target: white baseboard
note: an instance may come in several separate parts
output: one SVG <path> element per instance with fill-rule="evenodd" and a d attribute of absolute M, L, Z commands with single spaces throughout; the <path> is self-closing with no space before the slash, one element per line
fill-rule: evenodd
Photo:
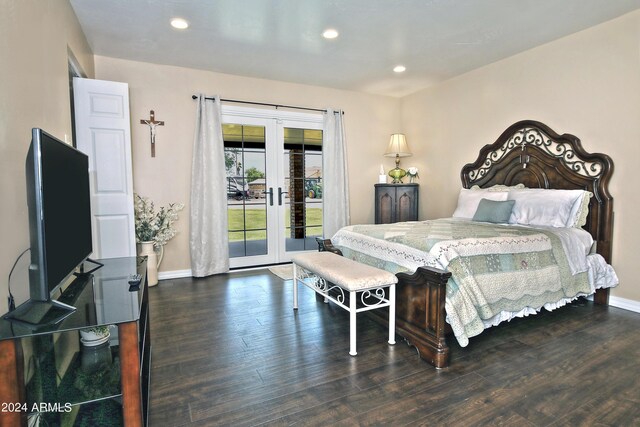
<path fill-rule="evenodd" d="M 181 278 L 192 277 L 192 271 L 189 269 L 185 270 L 165 271 L 158 273 L 158 279 L 160 280 L 173 279 Z"/>
<path fill-rule="evenodd" d="M 640 301 L 637 301 L 620 297 L 610 296 L 609 301 L 609 305 L 615 307 L 635 312 L 640 313 Z"/>
<path fill-rule="evenodd" d="M 161 280 L 174 279 L 181 278 L 192 277 L 192 272 L 189 268 L 185 270 L 165 271 L 158 273 L 158 279 Z M 268 266 L 260 266 L 256 267 L 238 268 L 229 272 L 238 272 L 247 271 L 260 270 L 268 268 Z"/>

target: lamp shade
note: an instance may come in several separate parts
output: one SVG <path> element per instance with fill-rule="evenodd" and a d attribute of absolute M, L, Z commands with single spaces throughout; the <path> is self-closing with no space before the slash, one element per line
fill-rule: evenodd
<path fill-rule="evenodd" d="M 405 157 L 413 155 L 409 150 L 406 140 L 405 134 L 398 133 L 396 134 L 392 134 L 391 136 L 389 145 L 384 155 L 388 157 Z"/>

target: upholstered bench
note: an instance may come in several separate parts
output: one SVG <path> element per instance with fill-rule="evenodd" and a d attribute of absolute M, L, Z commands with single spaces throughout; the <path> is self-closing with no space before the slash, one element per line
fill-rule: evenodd
<path fill-rule="evenodd" d="M 292 256 L 294 278 L 293 283 L 293 309 L 298 310 L 298 283 L 303 284 L 325 298 L 326 303 L 328 299 L 350 313 L 350 349 L 349 354 L 353 356 L 357 355 L 356 346 L 356 314 L 362 312 L 380 308 L 389 307 L 389 317 L 388 344 L 395 344 L 395 286 L 398 278 L 392 273 L 369 266 L 329 252 L 308 252 Z M 349 305 L 346 305 L 345 291 L 349 292 Z M 388 298 L 385 294 L 384 288 L 388 288 Z"/>

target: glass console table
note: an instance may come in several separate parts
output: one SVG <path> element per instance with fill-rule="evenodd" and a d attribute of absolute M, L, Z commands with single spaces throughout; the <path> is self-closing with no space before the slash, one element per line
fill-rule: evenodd
<path fill-rule="evenodd" d="M 0 319 L 0 418 L 0 425 L 110 425 L 141 426 L 147 424 L 151 350 L 149 324 L 148 293 L 146 274 L 146 256 L 99 260 L 105 265 L 88 276 L 74 279 L 57 299 L 76 308 L 74 312 L 57 323 L 36 326 L 14 320 Z M 79 330 L 108 325 L 110 332 L 109 340 L 91 341 L 81 340 Z M 129 276 L 138 273 L 143 277 L 138 287 L 131 287 L 128 282 Z"/>

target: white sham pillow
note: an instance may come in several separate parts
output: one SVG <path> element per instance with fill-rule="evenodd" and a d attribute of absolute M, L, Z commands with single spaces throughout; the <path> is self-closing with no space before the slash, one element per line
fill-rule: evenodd
<path fill-rule="evenodd" d="M 526 188 L 524 184 L 520 183 L 512 186 L 503 185 L 501 184 L 497 184 L 487 188 L 482 188 L 477 185 L 472 186 L 470 190 L 478 191 L 482 191 L 503 192 L 507 192 L 512 189 L 521 189 Z"/>
<path fill-rule="evenodd" d="M 586 213 L 583 217 L 583 199 L 587 196 L 587 207 L 590 193 L 583 190 L 525 189 L 513 189 L 508 192 L 508 200 L 516 200 L 509 223 L 525 225 L 559 227 L 576 227 L 581 218 L 586 219 Z"/>
<path fill-rule="evenodd" d="M 579 228 L 583 227 L 586 223 L 587 216 L 589 212 L 589 203 L 593 193 L 587 191 L 583 191 L 583 195 L 576 201 L 572 209 L 570 222 L 566 223 L 568 227 L 572 227 Z"/>
<path fill-rule="evenodd" d="M 468 189 L 462 188 L 459 194 L 457 206 L 452 216 L 456 218 L 461 218 L 472 219 L 478 208 L 481 199 L 486 199 L 496 201 L 506 201 L 509 194 L 509 192 L 503 191 L 491 191 L 483 189 Z"/>

